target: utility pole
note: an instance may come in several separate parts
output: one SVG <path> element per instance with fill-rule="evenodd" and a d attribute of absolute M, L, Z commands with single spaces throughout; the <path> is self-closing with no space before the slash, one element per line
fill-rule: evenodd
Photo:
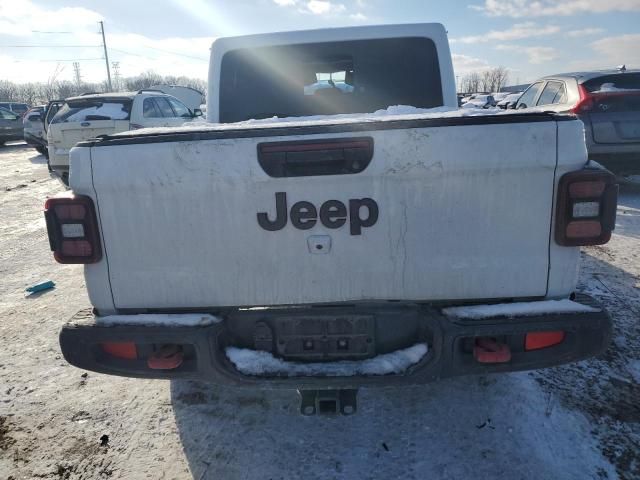
<path fill-rule="evenodd" d="M 79 88 L 81 84 L 81 79 L 80 64 L 79 62 L 73 62 L 74 75 L 76 84 Z"/>
<path fill-rule="evenodd" d="M 109 91 L 112 91 L 112 85 L 111 80 L 110 67 L 109 63 L 106 43 L 104 29 L 103 21 L 98 22 L 100 25 L 102 37 L 105 60 L 107 72 L 108 88 Z"/>
<path fill-rule="evenodd" d="M 111 63 L 114 73 L 114 79 L 115 89 L 116 91 L 120 91 L 120 82 L 119 63 L 121 62 L 115 61 Z"/>

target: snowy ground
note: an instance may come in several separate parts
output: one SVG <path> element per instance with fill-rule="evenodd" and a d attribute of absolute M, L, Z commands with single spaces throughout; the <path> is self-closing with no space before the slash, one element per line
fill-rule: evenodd
<path fill-rule="evenodd" d="M 190 382 L 143 381 L 86 373 L 66 364 L 58 351 L 57 334 L 61 324 L 79 309 L 88 306 L 81 267 L 56 265 L 50 256 L 41 210 L 45 196 L 60 191 L 62 186 L 48 176 L 44 158 L 22 145 L 0 148 L 0 329 L 3 351 L 0 357 L 0 479 L 291 479 L 295 478 L 350 479 L 639 479 L 640 472 L 640 192 L 626 191 L 621 196 L 616 233 L 608 246 L 584 249 L 581 287 L 607 303 L 615 320 L 615 341 L 602 358 L 538 372 L 452 379 L 422 387 L 397 390 L 360 390 L 358 414 L 353 417 L 300 417 L 296 392 L 239 391 Z M 47 278 L 57 283 L 56 289 L 24 299 L 23 288 Z"/>

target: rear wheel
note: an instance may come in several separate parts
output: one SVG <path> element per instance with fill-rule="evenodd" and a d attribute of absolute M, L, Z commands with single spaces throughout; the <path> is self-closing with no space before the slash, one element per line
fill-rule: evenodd
<path fill-rule="evenodd" d="M 36 146 L 35 148 L 37 152 L 44 156 L 46 156 L 47 152 L 47 150 L 45 147 L 41 146 Z"/>

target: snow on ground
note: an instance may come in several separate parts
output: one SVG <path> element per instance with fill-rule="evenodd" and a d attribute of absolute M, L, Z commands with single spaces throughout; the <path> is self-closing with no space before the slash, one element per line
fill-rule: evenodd
<path fill-rule="evenodd" d="M 301 363 L 286 361 L 277 358 L 268 352 L 231 347 L 226 348 L 226 355 L 239 371 L 248 375 L 256 375 L 313 376 L 326 376 L 330 377 L 341 376 L 399 374 L 404 372 L 410 367 L 418 363 L 427 353 L 427 345 L 420 343 L 404 349 L 381 355 L 361 361 L 344 361 L 325 363 Z"/>
<path fill-rule="evenodd" d="M 537 372 L 454 378 L 422 386 L 398 389 L 360 389 L 357 414 L 349 417 L 301 417 L 297 392 L 225 388 L 189 381 L 152 381 L 116 377 L 81 371 L 64 362 L 56 340 L 61 324 L 88 304 L 81 265 L 58 265 L 51 259 L 42 211 L 44 197 L 63 191 L 59 183 L 48 176 L 44 158 L 24 146 L 0 147 L 0 332 L 3 350 L 0 362 L 0 479 L 194 479 L 421 479 L 640 479 L 640 385 L 637 372 L 640 358 L 640 192 L 624 192 L 621 197 L 616 230 L 609 245 L 584 249 L 580 288 L 595 295 L 613 313 L 615 341 L 601 358 Z M 26 298 L 22 295 L 25 287 L 51 278 L 57 288 Z"/>
<path fill-rule="evenodd" d="M 565 313 L 596 312 L 600 310 L 566 299 L 560 300 L 553 300 L 529 302 L 505 303 L 501 304 L 477 305 L 446 308 L 442 310 L 445 315 L 461 318 L 470 319 L 478 319 L 502 316 L 510 317 L 521 316 L 529 316 L 550 314 Z"/>

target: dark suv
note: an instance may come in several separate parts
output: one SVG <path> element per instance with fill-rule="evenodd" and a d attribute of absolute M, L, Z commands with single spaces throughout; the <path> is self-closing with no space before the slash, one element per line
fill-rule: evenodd
<path fill-rule="evenodd" d="M 569 73 L 544 77 L 531 85 L 522 95 L 516 105 L 516 109 L 535 107 L 546 111 L 575 113 L 585 124 L 585 137 L 589 158 L 595 160 L 616 173 L 640 173 L 640 70 L 627 70 L 623 67 L 617 70 Z"/>
<path fill-rule="evenodd" d="M 6 101 L 8 102 L 0 102 L 0 108 L 3 108 L 17 114 L 22 117 L 29 110 L 29 106 L 25 103 L 13 102 Z"/>

